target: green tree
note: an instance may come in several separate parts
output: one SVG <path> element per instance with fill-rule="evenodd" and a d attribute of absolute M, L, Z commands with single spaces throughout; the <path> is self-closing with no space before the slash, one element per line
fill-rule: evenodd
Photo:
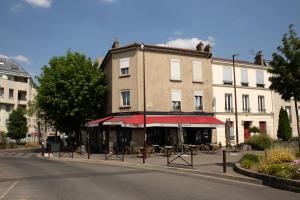
<path fill-rule="evenodd" d="M 25 112 L 23 108 L 17 108 L 17 109 L 12 111 L 9 116 L 8 125 L 7 130 L 8 128 L 8 131 L 7 136 L 11 138 L 12 139 L 16 139 L 14 140 L 18 141 L 21 139 L 26 137 L 26 134 L 28 130 L 27 125 L 27 119 L 25 116 Z"/>
<path fill-rule="evenodd" d="M 277 133 L 277 137 L 280 138 L 285 141 L 291 139 L 292 134 L 292 130 L 290 125 L 290 121 L 286 110 L 281 107 L 279 115 L 278 128 Z"/>
<path fill-rule="evenodd" d="M 75 132 L 77 137 L 80 138 L 82 128 L 87 120 L 93 119 L 101 116 L 104 112 L 105 99 L 108 89 L 105 80 L 105 76 L 103 70 L 99 68 L 97 63 L 92 63 L 91 59 L 80 53 L 76 52 L 74 53 L 69 50 L 65 56 L 53 57 L 49 62 L 49 66 L 45 65 L 42 69 L 42 74 L 37 79 L 39 83 L 36 99 L 38 107 L 45 116 L 48 121 L 52 121 L 55 128 L 59 131 L 67 133 Z"/>
<path fill-rule="evenodd" d="M 270 63 L 271 67 L 269 71 L 273 75 L 270 79 L 271 83 L 270 88 L 271 89 L 277 92 L 281 95 L 284 100 L 290 100 L 292 97 L 294 100 L 296 113 L 297 123 L 298 138 L 299 152 L 300 150 L 300 141 L 299 120 L 299 116 L 297 103 L 300 99 L 300 39 L 297 35 L 293 28 L 293 25 L 290 25 L 289 28 L 288 33 L 285 33 L 282 40 L 282 45 L 277 47 L 278 53 L 273 53 L 272 57 L 274 57 Z"/>

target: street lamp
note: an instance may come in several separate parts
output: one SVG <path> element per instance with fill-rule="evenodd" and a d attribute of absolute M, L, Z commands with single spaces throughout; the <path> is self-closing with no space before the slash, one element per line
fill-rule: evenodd
<path fill-rule="evenodd" d="M 147 155 L 145 154 L 147 153 L 146 148 L 147 133 L 146 130 L 146 87 L 145 83 L 146 85 L 145 76 L 145 58 L 144 45 L 142 42 L 140 47 L 142 51 L 143 55 L 143 102 L 144 106 L 143 113 L 144 121 L 143 119 L 144 125 L 143 123 L 144 131 L 144 140 L 143 157 L 143 164 L 145 164 L 145 160 Z"/>
<path fill-rule="evenodd" d="M 236 129 L 236 143 L 239 144 L 239 140 L 238 125 L 238 120 L 237 105 L 237 101 L 236 86 L 235 68 L 235 57 L 240 55 L 238 54 L 234 54 L 232 55 L 233 65 L 233 69 L 234 85 L 234 89 L 235 105 L 235 113 Z"/>

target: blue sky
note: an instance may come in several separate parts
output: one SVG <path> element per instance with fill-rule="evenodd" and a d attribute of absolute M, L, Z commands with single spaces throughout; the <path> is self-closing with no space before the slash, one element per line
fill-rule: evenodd
<path fill-rule="evenodd" d="M 253 61 L 253 52 L 263 50 L 266 59 L 271 59 L 272 54 L 280 43 L 282 36 L 287 30 L 289 24 L 294 24 L 296 31 L 300 36 L 300 0 L 294 0 L 203 0 L 90 0 L 0 0 L 0 56 L 14 58 L 30 73 L 34 76 L 40 74 L 42 66 L 48 63 L 49 59 L 54 56 L 64 55 L 69 48 L 73 51 L 79 51 L 94 59 L 99 56 L 104 56 L 112 44 L 114 37 L 117 37 L 122 45 L 134 42 L 143 42 L 149 44 L 166 44 L 170 46 L 191 47 L 200 39 L 214 44 L 213 51 L 215 57 L 231 58 L 232 53 L 240 53 L 239 59 Z"/>

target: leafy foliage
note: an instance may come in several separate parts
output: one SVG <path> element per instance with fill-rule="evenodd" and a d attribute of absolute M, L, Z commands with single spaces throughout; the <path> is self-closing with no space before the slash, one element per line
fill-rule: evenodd
<path fill-rule="evenodd" d="M 288 148 L 284 148 L 279 146 L 276 146 L 276 147 L 268 149 L 266 152 L 265 162 L 269 164 L 278 164 L 286 162 L 292 162 L 295 158 L 295 153 L 289 149 Z"/>
<path fill-rule="evenodd" d="M 258 127 L 254 126 L 253 126 L 249 128 L 249 132 L 252 133 L 259 133 L 260 131 L 260 129 Z"/>
<path fill-rule="evenodd" d="M 287 111 L 281 107 L 279 115 L 279 120 L 277 133 L 277 137 L 280 138 L 285 141 L 291 139 L 292 134 L 292 130 L 290 125 L 290 121 L 288 117 Z"/>
<path fill-rule="evenodd" d="M 298 108 L 297 103 L 300 99 L 300 43 L 300 39 L 297 34 L 293 28 L 293 25 L 290 25 L 289 28 L 288 33 L 285 33 L 282 40 L 282 45 L 277 48 L 279 53 L 273 53 L 272 57 L 274 57 L 270 63 L 271 67 L 269 71 L 273 76 L 269 79 L 271 82 L 270 89 L 271 89 L 279 93 L 284 100 L 289 100 L 294 97 L 295 103 L 295 108 Z M 299 152 L 300 150 L 300 139 L 299 116 L 298 109 L 294 109 L 296 110 L 298 137 Z"/>
<path fill-rule="evenodd" d="M 253 149 L 262 150 L 272 147 L 273 143 L 272 139 L 266 134 L 260 134 L 258 135 L 254 135 L 249 138 L 246 142 L 247 144 L 251 145 L 251 146 Z"/>
<path fill-rule="evenodd" d="M 290 179 L 300 179 L 300 175 L 299 166 L 288 163 L 282 163 L 280 164 L 262 164 L 259 168 L 259 172 L 263 173 L 264 174 L 276 176 L 281 178 Z"/>
<path fill-rule="evenodd" d="M 66 56 L 54 57 L 49 61 L 49 66 L 44 66 L 41 76 L 37 77 L 39 84 L 38 91 L 36 99 L 38 106 L 45 115 L 48 120 L 52 121 L 57 130 L 68 133 L 74 131 L 77 133 L 87 120 L 99 117 L 104 113 L 105 97 L 107 93 L 108 89 L 105 82 L 105 76 L 103 70 L 99 68 L 97 63 L 93 64 L 91 60 L 84 55 L 80 53 L 68 51 Z"/>
<path fill-rule="evenodd" d="M 246 154 L 241 158 L 240 162 L 242 167 L 248 169 L 249 169 L 253 166 L 259 163 L 262 158 L 262 156 L 261 155 L 253 154 Z"/>
<path fill-rule="evenodd" d="M 8 127 L 7 126 L 8 131 L 7 136 L 18 141 L 19 140 L 26 137 L 26 134 L 28 130 L 27 125 L 27 118 L 26 120 L 24 109 L 20 108 L 16 108 L 18 109 L 12 111 L 9 116 Z"/>

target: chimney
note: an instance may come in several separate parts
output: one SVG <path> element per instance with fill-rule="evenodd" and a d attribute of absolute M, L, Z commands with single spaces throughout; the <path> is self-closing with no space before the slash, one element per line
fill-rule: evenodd
<path fill-rule="evenodd" d="M 117 38 L 115 38 L 114 42 L 111 48 L 113 49 L 121 47 L 120 46 L 120 44 Z"/>
<path fill-rule="evenodd" d="M 198 51 L 201 51 L 201 53 L 204 49 L 204 43 L 203 42 L 199 42 L 196 47 L 197 52 Z"/>
<path fill-rule="evenodd" d="M 208 44 L 204 47 L 204 51 L 210 53 L 212 53 L 212 46 L 209 44 Z"/>
<path fill-rule="evenodd" d="M 263 55 L 262 51 L 258 51 L 255 57 L 255 62 L 253 63 L 260 65 L 264 65 L 264 62 Z"/>

